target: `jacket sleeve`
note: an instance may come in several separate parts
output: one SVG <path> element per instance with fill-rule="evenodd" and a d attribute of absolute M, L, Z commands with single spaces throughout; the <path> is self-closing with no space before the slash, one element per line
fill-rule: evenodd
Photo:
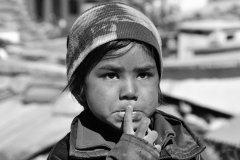
<path fill-rule="evenodd" d="M 200 154 L 199 155 L 198 154 L 194 160 L 204 160 Z"/>
<path fill-rule="evenodd" d="M 199 155 L 198 155 L 191 159 L 192 160 L 204 160 L 201 155 L 200 153 Z"/>
<path fill-rule="evenodd" d="M 132 135 L 127 134 L 123 134 L 120 140 L 115 146 L 109 153 L 106 159 L 109 160 L 135 160 L 133 159 L 142 160 L 154 160 L 159 159 L 160 156 L 157 150 L 150 144 L 148 144 L 148 142 L 142 139 Z"/>

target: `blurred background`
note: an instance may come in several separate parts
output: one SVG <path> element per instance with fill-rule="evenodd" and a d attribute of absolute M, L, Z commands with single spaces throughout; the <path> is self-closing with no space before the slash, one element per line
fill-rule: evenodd
<path fill-rule="evenodd" d="M 206 142 L 207 147 L 202 156 L 207 160 L 240 160 L 240 53 L 240 0 L 121 0 L 146 14 L 158 28 L 162 39 L 164 72 L 160 86 L 163 94 L 163 103 L 159 109 L 183 119 Z M 65 66 L 66 44 L 66 36 L 72 24 L 79 15 L 90 7 L 109 0 L 0 0 L 0 160 L 44 160 L 55 143 L 70 131 L 70 125 L 73 118 L 83 110 L 74 98 L 67 92 L 61 92 L 66 85 Z"/>

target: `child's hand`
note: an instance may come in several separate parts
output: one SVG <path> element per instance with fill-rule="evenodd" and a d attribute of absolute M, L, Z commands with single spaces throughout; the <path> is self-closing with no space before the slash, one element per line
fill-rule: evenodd
<path fill-rule="evenodd" d="M 158 135 L 158 134 L 155 130 L 151 130 L 149 129 L 150 119 L 145 117 L 141 120 L 140 124 L 137 129 L 135 133 L 134 130 L 132 123 L 132 116 L 133 108 L 132 106 L 128 106 L 125 112 L 124 120 L 123 125 L 123 132 L 128 134 L 135 135 L 137 137 L 141 138 L 145 140 L 151 144 L 159 151 L 161 150 L 161 146 L 159 145 L 154 145 L 154 141 L 157 139 Z"/>

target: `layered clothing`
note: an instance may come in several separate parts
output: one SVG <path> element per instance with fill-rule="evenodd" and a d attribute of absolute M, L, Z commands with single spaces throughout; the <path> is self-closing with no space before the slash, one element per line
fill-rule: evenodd
<path fill-rule="evenodd" d="M 194 134 L 190 129 L 181 119 L 157 110 L 155 112 L 151 119 L 150 129 L 157 131 L 158 137 L 154 143 L 161 145 L 161 150 L 160 152 L 151 144 L 144 140 L 133 135 L 125 134 L 119 135 L 112 130 L 106 129 L 104 124 L 97 119 L 89 110 L 84 110 L 80 115 L 74 118 L 71 127 L 71 132 L 67 134 L 64 138 L 57 143 L 49 154 L 48 160 L 56 160 L 95 159 L 120 160 L 135 160 L 133 159 L 144 160 L 172 159 L 181 160 L 202 160 L 200 154 L 205 148 L 204 144 L 201 139 Z"/>

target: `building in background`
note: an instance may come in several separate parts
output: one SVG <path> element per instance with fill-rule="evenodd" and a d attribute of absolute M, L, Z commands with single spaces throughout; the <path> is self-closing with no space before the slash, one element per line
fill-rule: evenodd
<path fill-rule="evenodd" d="M 51 38 L 58 38 L 67 34 L 69 29 L 78 16 L 84 11 L 93 6 L 99 3 L 106 2 L 110 0 L 0 0 L 0 39 L 2 33 L 6 34 L 8 32 L 12 34 L 13 32 L 19 36 L 19 41 L 27 41 L 44 39 Z"/>
<path fill-rule="evenodd" d="M 69 29 L 80 14 L 89 8 L 99 3 L 111 1 L 112 0 L 25 0 L 29 14 L 33 20 L 37 21 L 38 22 L 45 22 L 53 24 L 58 26 L 63 29 L 65 29 L 63 28 Z"/>
<path fill-rule="evenodd" d="M 178 42 L 178 51 L 177 55 L 179 59 L 187 59 L 200 54 L 205 55 L 213 53 L 221 53 L 225 52 L 228 54 L 232 52 L 240 51 L 240 46 L 239 48 L 240 40 L 240 21 L 222 20 L 214 20 L 203 20 L 184 22 L 179 25 Z"/>

